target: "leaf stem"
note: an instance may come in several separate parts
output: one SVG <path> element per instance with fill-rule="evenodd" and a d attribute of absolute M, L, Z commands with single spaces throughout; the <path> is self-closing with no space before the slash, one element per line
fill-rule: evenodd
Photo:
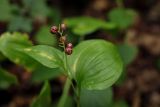
<path fill-rule="evenodd" d="M 71 82 L 69 78 L 67 78 L 64 88 L 62 95 L 58 103 L 58 106 L 56 107 L 65 107 L 65 103 L 67 98 L 68 92 L 70 88 L 71 84 Z"/>
<path fill-rule="evenodd" d="M 65 42 L 62 42 L 60 45 L 60 47 L 62 47 L 64 51 L 63 50 L 64 56 L 64 70 L 67 72 L 68 76 L 68 77 L 65 84 L 62 95 L 58 103 L 58 106 L 56 107 L 64 107 L 65 105 L 65 101 L 66 103 L 67 95 L 70 87 L 71 85 L 77 97 L 77 107 L 80 107 L 80 93 L 79 95 L 80 91 L 78 88 L 78 94 L 75 88 L 73 83 L 72 82 L 72 78 L 73 76 L 70 70 L 70 68 L 68 64 L 67 57 L 66 53 L 65 52 L 66 49 Z M 63 30 L 60 29 L 60 25 L 59 26 L 59 30 L 58 32 L 62 38 L 63 35 Z M 80 38 L 83 40 L 84 38 L 85 37 Z"/>
<path fill-rule="evenodd" d="M 65 107 L 66 99 L 67 101 L 68 92 L 70 88 L 71 84 L 72 86 L 72 80 L 71 82 L 70 75 L 71 75 L 70 72 L 68 65 L 67 56 L 65 52 L 65 47 L 66 49 L 65 44 L 63 41 L 61 44 L 62 49 L 63 47 L 63 51 L 64 57 L 63 55 L 64 59 L 64 68 L 66 71 L 68 75 L 68 77 L 65 84 L 63 91 L 63 92 L 58 103 L 57 107 Z M 61 33 L 60 24 L 59 27 L 59 33 L 62 38 L 63 35 L 63 30 Z"/>

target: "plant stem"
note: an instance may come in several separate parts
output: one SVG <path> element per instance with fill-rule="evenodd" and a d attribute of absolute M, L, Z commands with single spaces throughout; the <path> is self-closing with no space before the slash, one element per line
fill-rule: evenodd
<path fill-rule="evenodd" d="M 65 47 L 65 42 L 63 42 L 61 43 L 64 51 L 63 52 L 64 54 L 63 59 L 64 57 L 63 63 L 64 61 L 64 69 L 67 73 L 68 74 L 68 78 L 67 79 L 64 87 L 63 92 L 59 101 L 57 107 L 64 107 L 66 102 L 68 92 L 71 85 L 72 85 L 73 89 L 76 94 L 77 98 L 77 107 L 80 107 L 80 93 L 79 95 L 80 91 L 78 88 L 78 95 L 77 93 L 74 86 L 72 82 L 72 78 L 70 77 L 73 77 L 72 73 L 71 73 L 69 65 L 67 60 L 67 56 L 65 52 L 66 46 Z M 60 26 L 59 24 L 59 30 L 58 32 L 62 38 L 63 35 L 63 29 L 61 32 Z M 85 38 L 83 37 L 80 39 L 82 40 Z"/>
<path fill-rule="evenodd" d="M 64 63 L 65 69 L 68 73 L 67 64 L 67 57 L 65 53 L 66 52 L 63 52 L 64 54 Z M 65 45 L 64 47 L 64 51 L 65 51 Z"/>
<path fill-rule="evenodd" d="M 69 78 L 67 78 L 63 91 L 62 95 L 59 102 L 58 101 L 58 106 L 56 107 L 65 107 L 65 103 L 67 98 L 68 92 L 70 88 L 71 84 L 71 82 Z"/>
<path fill-rule="evenodd" d="M 65 107 L 66 100 L 67 98 L 68 92 L 72 83 L 71 79 L 68 77 L 65 84 L 63 91 L 63 92 L 58 103 L 57 107 Z M 65 47 L 66 49 L 65 44 L 63 41 L 62 45 L 64 52 L 63 50 L 64 56 L 64 68 L 67 72 L 70 76 L 70 73 L 67 60 L 67 56 L 65 52 Z M 61 38 L 63 35 L 63 31 L 58 33 L 60 34 Z M 60 26 L 59 24 L 59 28 L 60 30 Z"/>

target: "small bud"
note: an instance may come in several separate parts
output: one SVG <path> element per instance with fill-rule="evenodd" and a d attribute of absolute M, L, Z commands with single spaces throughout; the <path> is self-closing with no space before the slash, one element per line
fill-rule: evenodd
<path fill-rule="evenodd" d="M 73 47 L 72 43 L 68 43 L 67 46 L 69 48 L 73 48 Z"/>
<path fill-rule="evenodd" d="M 66 30 L 66 25 L 65 24 L 61 24 L 61 28 L 63 31 Z"/>
<path fill-rule="evenodd" d="M 56 32 L 57 34 L 58 30 L 57 26 L 52 26 L 51 29 L 51 33 L 55 34 Z"/>
<path fill-rule="evenodd" d="M 66 47 L 65 52 L 67 55 L 71 55 L 72 53 L 72 48 Z"/>
<path fill-rule="evenodd" d="M 61 36 L 59 40 L 61 43 L 65 43 L 66 41 L 66 36 Z"/>

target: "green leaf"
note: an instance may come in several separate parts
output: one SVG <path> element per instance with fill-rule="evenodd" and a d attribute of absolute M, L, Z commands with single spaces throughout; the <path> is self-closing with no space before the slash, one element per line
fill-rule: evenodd
<path fill-rule="evenodd" d="M 112 90 L 111 88 L 108 88 L 104 90 L 91 90 L 93 91 L 87 90 L 82 90 L 81 93 L 80 99 L 81 99 L 80 101 L 81 107 L 110 107 L 113 99 L 113 95 Z"/>
<path fill-rule="evenodd" d="M 31 7 L 34 3 L 36 0 L 32 1 L 34 0 L 22 0 L 23 3 L 25 7 Z"/>
<path fill-rule="evenodd" d="M 90 34 L 98 30 L 99 29 L 108 29 L 106 30 L 111 29 L 112 29 L 116 26 L 114 24 L 107 22 L 106 22 L 102 20 L 89 17 L 77 17 L 73 18 L 69 18 L 64 20 L 64 24 L 65 22 L 67 26 L 72 29 L 73 33 L 75 33 L 75 34 L 80 36 L 84 36 L 88 34 Z"/>
<path fill-rule="evenodd" d="M 117 49 L 112 43 L 104 41 L 105 40 L 90 40 L 82 42 L 73 50 L 73 54 L 70 56 L 69 64 L 70 62 L 71 71 L 75 77 L 76 80 L 79 88 L 83 88 L 91 90 L 101 90 L 110 87 L 119 77 L 121 73 L 123 68 L 123 64 L 120 56 Z"/>
<path fill-rule="evenodd" d="M 65 107 L 74 107 L 74 99 L 70 96 L 68 96 L 65 103 Z"/>
<path fill-rule="evenodd" d="M 8 72 L 1 68 L 0 69 L 0 88 L 6 89 L 7 88 L 10 86 L 18 83 L 18 81 L 15 75 L 12 74 Z"/>
<path fill-rule="evenodd" d="M 125 66 L 126 66 L 132 62 L 136 57 L 138 53 L 138 51 L 137 47 L 126 44 L 119 44 L 121 45 L 117 45 L 118 49 L 123 61 L 124 65 Z M 124 83 L 122 82 L 124 82 L 126 78 L 126 74 L 125 69 L 124 69 L 120 77 L 116 83 L 116 85 L 120 85 Z"/>
<path fill-rule="evenodd" d="M 50 107 L 51 105 L 51 89 L 49 84 L 48 81 L 46 81 L 39 95 L 32 103 L 30 107 Z"/>
<path fill-rule="evenodd" d="M 128 104 L 123 100 L 119 100 L 121 101 L 115 101 L 112 107 L 129 107 Z"/>
<path fill-rule="evenodd" d="M 61 23 L 61 13 L 59 8 L 53 7 L 52 7 L 50 12 L 49 15 L 50 20 L 56 25 L 59 25 L 57 24 Z"/>
<path fill-rule="evenodd" d="M 9 2 L 9 0 L 1 0 L 0 3 L 0 13 L 1 13 L 0 17 L 0 21 L 9 21 L 12 17 L 13 16 L 12 13 L 12 7 Z"/>
<path fill-rule="evenodd" d="M 32 73 L 31 80 L 33 82 L 41 82 L 47 80 L 53 79 L 59 76 L 61 73 L 60 69 L 56 68 L 49 68 L 42 65 L 38 66 Z"/>
<path fill-rule="evenodd" d="M 134 10 L 122 8 L 114 8 L 116 9 L 112 9 L 109 13 L 108 16 L 110 21 L 115 24 L 116 24 L 118 28 L 123 29 L 125 29 L 132 25 L 135 19 L 136 13 Z"/>
<path fill-rule="evenodd" d="M 75 107 L 75 104 L 73 96 L 67 96 L 67 98 L 64 105 L 66 106 L 64 107 Z M 57 107 L 57 103 L 56 105 L 57 101 L 56 103 L 53 103 L 52 107 Z"/>
<path fill-rule="evenodd" d="M 47 5 L 46 2 L 46 0 L 23 0 L 23 2 L 26 8 L 28 8 L 30 11 L 31 16 L 34 18 L 44 19 L 49 15 L 50 9 Z"/>
<path fill-rule="evenodd" d="M 27 68 L 31 70 L 32 69 L 37 65 L 37 62 L 30 57 L 18 50 L 32 46 L 32 44 L 29 40 L 27 35 L 25 34 L 14 32 L 16 33 L 10 34 L 12 33 L 5 33 L 1 35 L 0 40 L 0 50 L 4 56 L 5 56 L 15 63 L 21 65 L 22 65 Z"/>
<path fill-rule="evenodd" d="M 39 30 L 35 36 L 35 41 L 39 44 L 44 45 L 48 45 L 53 46 L 54 44 L 54 47 L 57 43 L 56 40 L 57 42 L 56 36 L 51 34 L 48 29 L 51 29 L 47 26 L 42 27 L 40 30 Z"/>
<path fill-rule="evenodd" d="M 127 75 L 126 70 L 122 70 L 124 71 L 122 72 L 120 77 L 119 78 L 116 82 L 115 85 L 119 86 L 123 85 L 123 84 L 126 79 Z"/>
<path fill-rule="evenodd" d="M 126 44 L 120 44 L 119 46 L 118 44 L 118 49 L 121 56 L 123 60 L 125 66 L 126 65 L 127 66 L 129 64 L 135 59 L 138 53 L 138 51 L 137 47 Z"/>
<path fill-rule="evenodd" d="M 6 58 L 0 51 L 0 62 L 5 60 Z"/>
<path fill-rule="evenodd" d="M 61 52 L 55 48 L 49 46 L 41 45 L 36 45 L 38 46 L 34 46 L 24 49 L 24 51 L 25 53 L 33 58 L 43 65 L 50 68 L 58 68 L 62 66 L 63 66 L 62 59 L 62 52 Z"/>
<path fill-rule="evenodd" d="M 9 31 L 18 31 L 31 32 L 32 30 L 32 20 L 28 18 L 20 16 L 17 16 L 13 18 L 10 22 L 8 28 Z"/>

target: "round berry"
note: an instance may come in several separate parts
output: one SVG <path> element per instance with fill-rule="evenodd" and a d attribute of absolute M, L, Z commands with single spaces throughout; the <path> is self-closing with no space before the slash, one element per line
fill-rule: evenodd
<path fill-rule="evenodd" d="M 65 52 L 67 55 L 71 55 L 72 53 L 72 48 L 66 47 Z"/>
<path fill-rule="evenodd" d="M 68 43 L 67 46 L 69 48 L 73 48 L 73 47 L 72 43 Z"/>
<path fill-rule="evenodd" d="M 66 41 L 66 36 L 61 36 L 59 40 L 61 43 L 65 43 Z"/>
<path fill-rule="evenodd" d="M 66 30 L 66 25 L 65 24 L 61 24 L 61 28 L 63 31 Z"/>
<path fill-rule="evenodd" d="M 57 33 L 58 31 L 58 30 L 57 26 L 52 26 L 51 29 L 51 33 Z"/>

